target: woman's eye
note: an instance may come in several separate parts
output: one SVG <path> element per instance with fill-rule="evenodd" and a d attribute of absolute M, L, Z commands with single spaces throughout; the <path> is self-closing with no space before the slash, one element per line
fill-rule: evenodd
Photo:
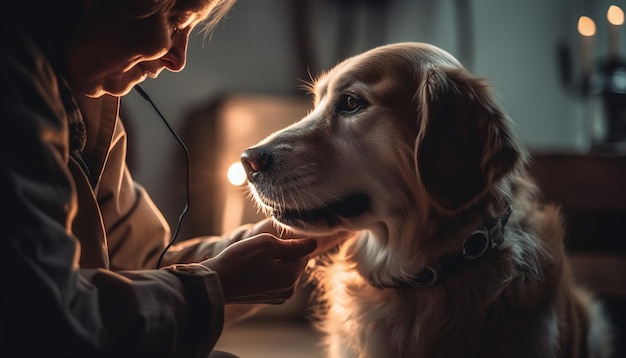
<path fill-rule="evenodd" d="M 172 35 L 179 31 L 180 27 L 179 28 L 179 23 L 176 21 L 170 21 L 169 24 L 170 35 L 171 33 Z"/>
<path fill-rule="evenodd" d="M 188 26 L 190 25 L 191 17 L 191 15 L 187 12 L 183 12 L 185 13 L 178 13 L 174 14 L 169 18 L 170 26 L 171 33 L 173 34 L 179 31 L 183 30 Z"/>
<path fill-rule="evenodd" d="M 340 99 L 337 108 L 337 112 L 353 113 L 359 110 L 366 108 L 368 104 L 365 100 L 361 99 L 361 98 L 351 94 L 343 94 Z"/>

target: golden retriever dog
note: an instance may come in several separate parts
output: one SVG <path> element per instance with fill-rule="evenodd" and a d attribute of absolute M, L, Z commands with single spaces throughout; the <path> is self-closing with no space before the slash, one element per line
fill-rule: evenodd
<path fill-rule="evenodd" d="M 540 191 L 525 171 L 530 157 L 514 134 L 511 123 L 484 80 L 474 77 L 450 54 L 434 46 L 421 43 L 400 43 L 379 47 L 345 60 L 318 78 L 310 88 L 314 96 L 314 107 L 303 119 L 271 135 L 242 154 L 252 196 L 273 220 L 289 233 L 318 236 L 347 232 L 357 232 L 324 255 L 312 273 L 318 294 L 314 295 L 316 323 L 324 334 L 324 346 L 328 356 L 381 358 L 398 357 L 516 357 L 535 358 L 608 356 L 609 333 L 598 302 L 573 284 L 564 248 L 564 229 L 557 207 L 540 204 Z"/>

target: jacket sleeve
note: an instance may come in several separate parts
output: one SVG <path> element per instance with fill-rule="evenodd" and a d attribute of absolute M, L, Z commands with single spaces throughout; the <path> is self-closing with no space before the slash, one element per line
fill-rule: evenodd
<path fill-rule="evenodd" d="M 159 270 L 125 271 L 114 272 L 106 269 L 84 269 L 79 266 L 80 244 L 70 231 L 77 208 L 75 187 L 68 169 L 68 129 L 66 113 L 60 94 L 62 88 L 48 64 L 28 48 L 29 44 L 18 39 L 4 46 L 10 50 L 0 53 L 0 119 L 5 135 L 0 144 L 0 224 L 2 228 L 0 256 L 0 274 L 2 289 L 0 309 L 1 356 L 44 356 L 51 355 L 68 357 L 141 356 L 158 357 L 181 356 L 206 356 L 219 336 L 223 322 L 223 298 L 217 275 L 199 265 L 181 265 Z"/>
<path fill-rule="evenodd" d="M 189 239 L 173 245 L 168 251 L 164 257 L 163 264 L 166 265 L 177 263 L 196 262 L 208 259 L 216 255 L 230 245 L 236 242 L 261 233 L 271 233 L 277 235 L 269 219 L 265 219 L 258 223 L 242 225 L 231 231 L 220 236 L 208 236 Z"/>

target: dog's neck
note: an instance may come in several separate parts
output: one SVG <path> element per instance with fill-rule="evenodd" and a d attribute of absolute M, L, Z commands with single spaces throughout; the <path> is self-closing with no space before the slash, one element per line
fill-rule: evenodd
<path fill-rule="evenodd" d="M 388 288 L 397 289 L 430 287 L 444 279 L 447 274 L 467 264 L 472 261 L 478 260 L 488 252 L 497 248 L 504 242 L 504 228 L 513 210 L 509 206 L 504 213 L 496 218 L 487 219 L 465 238 L 459 250 L 452 254 L 441 257 L 435 264 L 424 267 L 421 271 L 409 278 L 403 279 L 399 279 L 389 284 L 378 283 L 370 281 L 373 287 L 383 289 Z"/>

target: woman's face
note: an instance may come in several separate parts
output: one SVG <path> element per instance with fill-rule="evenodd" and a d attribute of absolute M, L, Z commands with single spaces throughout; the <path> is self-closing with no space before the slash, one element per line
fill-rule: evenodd
<path fill-rule="evenodd" d="M 169 9 L 141 19 L 111 11 L 98 13 L 95 9 L 87 10 L 87 18 L 76 41 L 70 45 L 67 60 L 67 77 L 70 87 L 91 97 L 99 97 L 105 94 L 120 96 L 127 94 L 133 87 L 148 77 L 155 78 L 164 68 L 176 73 L 184 68 L 189 36 L 194 27 L 206 18 L 214 6 L 215 0 L 176 0 L 174 6 Z"/>

